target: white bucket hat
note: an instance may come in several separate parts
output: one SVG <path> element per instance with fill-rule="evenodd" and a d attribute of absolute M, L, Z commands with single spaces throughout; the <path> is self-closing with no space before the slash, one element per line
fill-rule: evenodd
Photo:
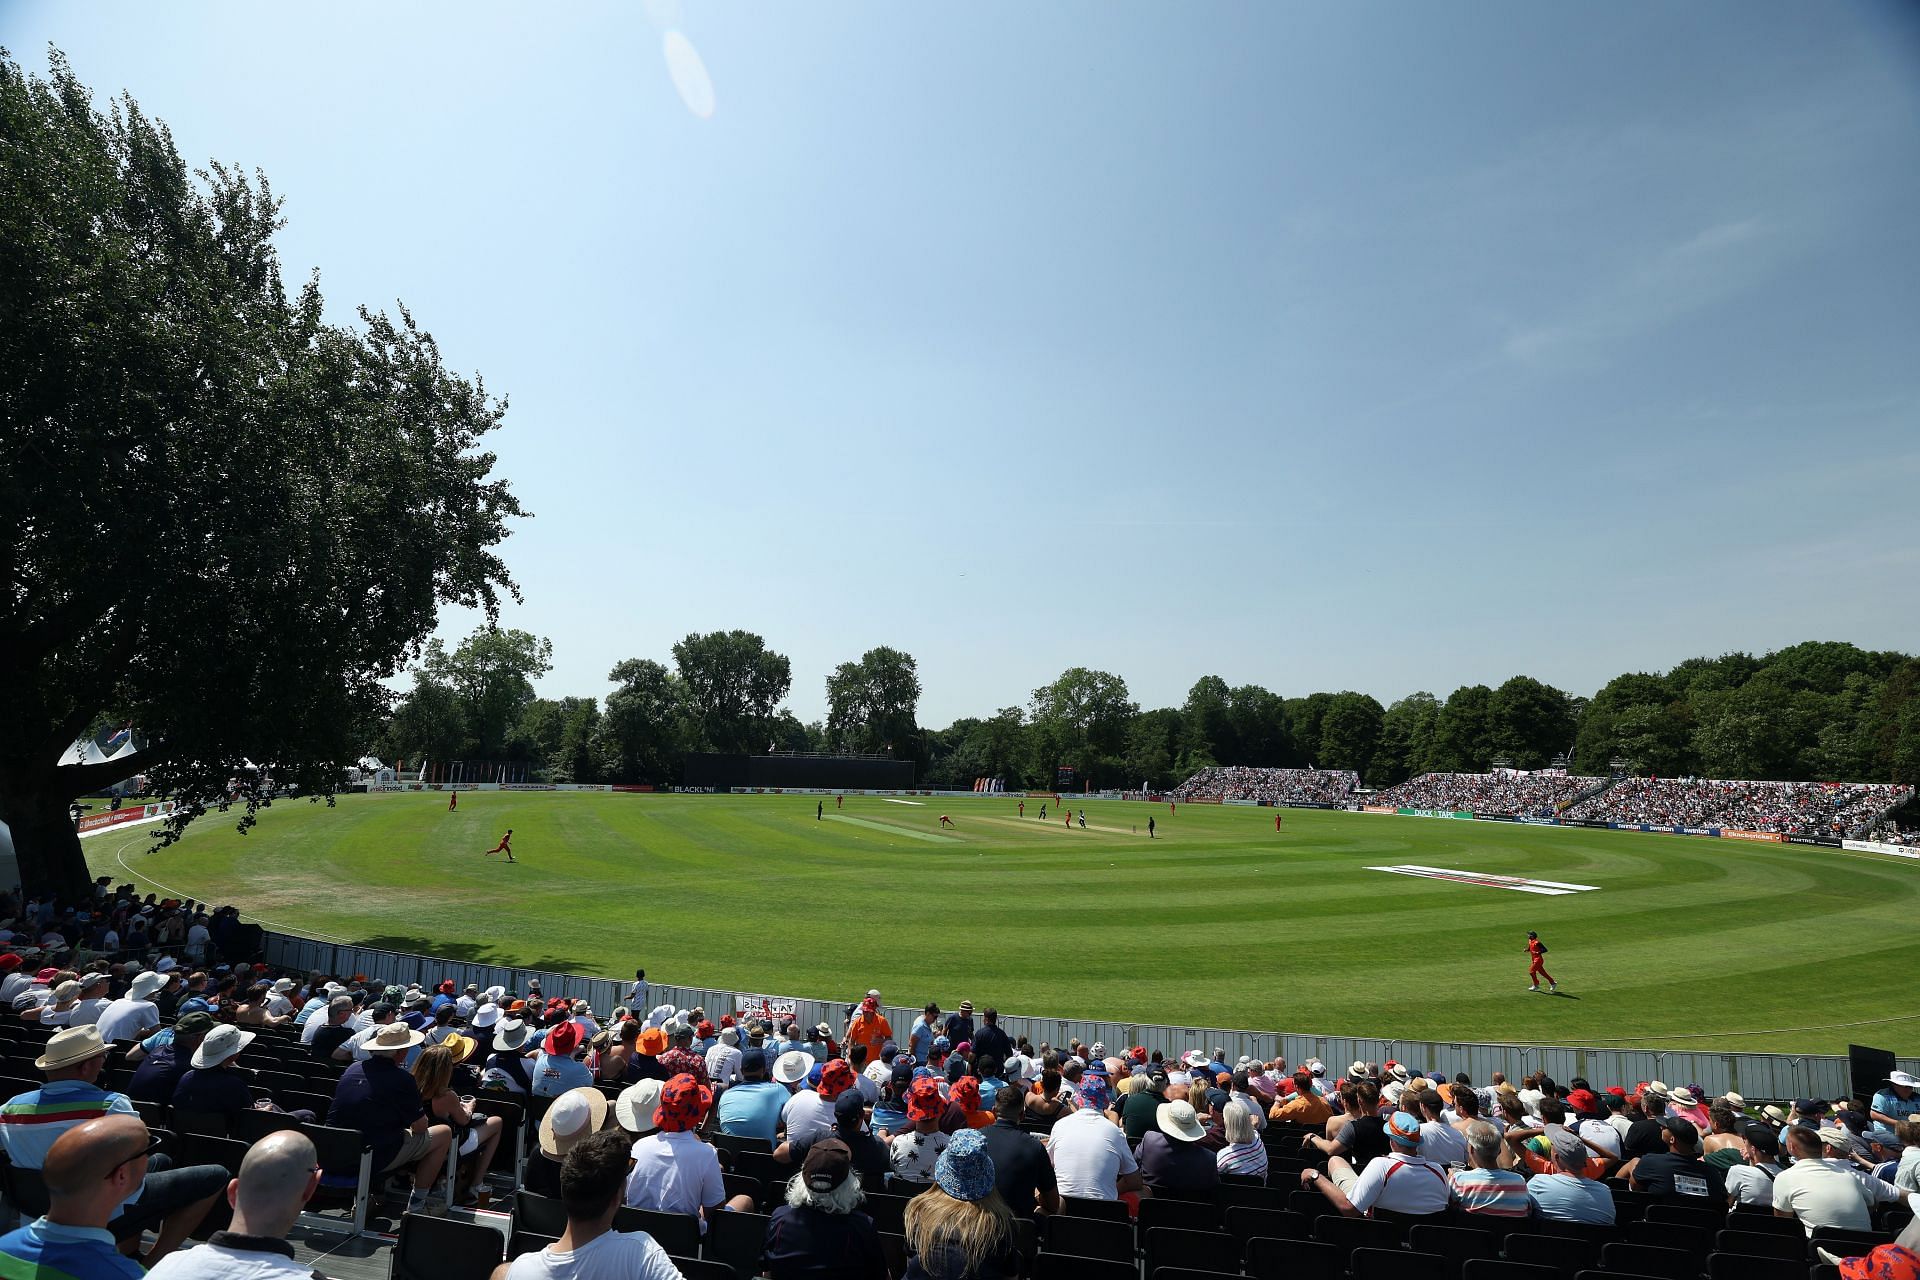
<path fill-rule="evenodd" d="M 240 1053 L 256 1039 L 256 1034 L 230 1024 L 223 1024 L 215 1027 L 206 1035 L 191 1057 L 191 1065 L 196 1069 L 207 1069 L 229 1060 Z"/>
<path fill-rule="evenodd" d="M 776 1059 L 773 1070 L 774 1080 L 784 1084 L 795 1084 L 806 1080 L 814 1064 L 812 1055 L 802 1050 L 792 1050 L 782 1054 Z"/>
<path fill-rule="evenodd" d="M 165 986 L 167 981 L 167 975 L 154 971 L 140 973 L 132 982 L 129 992 L 129 998 L 142 1001 Z"/>

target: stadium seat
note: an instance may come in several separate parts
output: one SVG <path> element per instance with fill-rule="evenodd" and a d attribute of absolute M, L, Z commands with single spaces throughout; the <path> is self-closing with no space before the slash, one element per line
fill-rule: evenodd
<path fill-rule="evenodd" d="M 1713 1248 L 1713 1234 L 1709 1228 L 1649 1220 L 1628 1223 L 1625 1234 L 1626 1242 L 1680 1250 L 1693 1254 L 1697 1265 L 1703 1264 L 1706 1256 Z"/>
<path fill-rule="evenodd" d="M 1770 1206 L 1756 1209 L 1751 1207 L 1743 1206 L 1728 1213 L 1725 1223 L 1726 1229 L 1747 1232 L 1761 1232 L 1785 1235 L 1804 1241 L 1806 1232 L 1796 1219 L 1775 1216 Z"/>
<path fill-rule="evenodd" d="M 1715 1234 L 1714 1252 L 1753 1257 L 1780 1258 L 1803 1260 L 1809 1255 L 1804 1231 L 1790 1219 L 1777 1219 L 1783 1222 L 1788 1222 L 1796 1228 L 1791 1235 L 1773 1232 L 1754 1232 L 1729 1228 Z"/>
<path fill-rule="evenodd" d="M 513 1218 L 516 1229 L 557 1237 L 566 1229 L 566 1216 L 564 1208 L 559 1200 L 522 1189 L 515 1193 Z"/>
<path fill-rule="evenodd" d="M 671 1261 L 685 1280 L 738 1280 L 735 1268 L 721 1262 L 676 1255 L 669 1255 Z"/>
<path fill-rule="evenodd" d="M 1176 1266 L 1163 1266 L 1149 1273 L 1149 1280 L 1240 1280 L 1240 1273 L 1237 1269 L 1229 1271 L 1218 1271 Z"/>
<path fill-rule="evenodd" d="M 1893 1242 L 1891 1233 L 1872 1231 L 1861 1231 L 1824 1226 L 1815 1228 L 1811 1238 L 1811 1245 L 1840 1256 L 1858 1256 L 1868 1253 L 1880 1244 Z"/>
<path fill-rule="evenodd" d="M 1071 1196 L 1062 1196 L 1062 1212 L 1066 1215 L 1097 1218 L 1131 1224 L 1132 1215 L 1126 1203 L 1118 1200 L 1100 1200 Z"/>
<path fill-rule="evenodd" d="M 1663 1201 L 1649 1206 L 1645 1214 L 1645 1220 L 1650 1222 L 1669 1223 L 1691 1226 L 1711 1231 L 1720 1229 L 1726 1223 L 1727 1213 L 1717 1208 L 1706 1208 Z M 1698 1200 L 1696 1196 L 1687 1199 Z"/>
<path fill-rule="evenodd" d="M 1560 1280 L 1562 1274 L 1553 1268 L 1512 1261 L 1488 1259 L 1468 1259 L 1463 1267 L 1462 1280 Z"/>
<path fill-rule="evenodd" d="M 1601 1244 L 1592 1240 L 1557 1234 L 1514 1234 L 1506 1238 L 1504 1252 L 1507 1260 L 1517 1263 L 1552 1268 L 1567 1280 L 1582 1271 L 1596 1269 L 1599 1265 Z"/>
<path fill-rule="evenodd" d="M 1034 1256 L 1030 1280 L 1140 1280 L 1139 1268 L 1131 1261 L 1121 1262 L 1043 1251 Z M 897 1268 L 890 1258 L 889 1267 L 895 1277 L 904 1274 L 904 1252 Z"/>
<path fill-rule="evenodd" d="M 1257 1236 L 1310 1240 L 1312 1236 L 1312 1220 L 1303 1215 L 1282 1209 L 1262 1209 L 1231 1205 L 1224 1212 L 1225 1229 L 1241 1243 L 1243 1250 L 1247 1242 Z"/>
<path fill-rule="evenodd" d="M 1130 1263 L 1135 1255 L 1133 1230 L 1128 1224 L 1071 1215 L 1053 1215 L 1046 1218 L 1041 1228 L 1041 1244 L 1046 1251 Z"/>
<path fill-rule="evenodd" d="M 236 1140 L 252 1144 L 280 1130 L 300 1128 L 300 1121 L 281 1112 L 248 1109 L 237 1113 L 231 1119 L 228 1135 Z"/>
<path fill-rule="evenodd" d="M 506 1257 L 509 1261 L 523 1253 L 536 1251 L 558 1241 L 559 1237 L 521 1230 L 516 1227 L 512 1232 L 508 1241 Z"/>
<path fill-rule="evenodd" d="M 1190 1231 L 1219 1231 L 1221 1227 L 1221 1211 L 1215 1204 L 1163 1198 L 1157 1195 L 1140 1199 L 1136 1222 L 1143 1243 L 1147 1232 L 1155 1228 L 1172 1228 Z"/>
<path fill-rule="evenodd" d="M 170 1127 L 182 1134 L 199 1134 L 219 1138 L 229 1137 L 230 1125 L 229 1119 L 225 1113 L 192 1111 L 174 1107 L 170 1114 Z"/>
<path fill-rule="evenodd" d="M 489 1280 L 494 1267 L 503 1261 L 503 1240 L 499 1231 L 487 1226 L 408 1212 L 401 1219 L 398 1237 L 390 1262 L 392 1280 Z"/>
<path fill-rule="evenodd" d="M 1615 1241 L 1604 1245 L 1601 1252 L 1602 1270 L 1613 1273 L 1622 1273 L 1663 1278 L 1667 1280 L 1693 1280 L 1700 1274 L 1700 1266 L 1691 1253 L 1683 1250 Z"/>
<path fill-rule="evenodd" d="M 669 1254 L 679 1256 L 693 1256 L 698 1254 L 701 1240 L 700 1219 L 694 1216 L 627 1207 L 623 1205 L 616 1211 L 613 1229 L 622 1232 L 645 1231 Z"/>
<path fill-rule="evenodd" d="M 1270 1186 L 1263 1183 L 1251 1184 L 1229 1184 L 1224 1182 L 1217 1188 L 1214 1198 L 1215 1205 L 1223 1210 L 1232 1207 L 1239 1206 L 1278 1210 L 1287 1208 L 1290 1191 L 1284 1187 Z"/>
<path fill-rule="evenodd" d="M 722 1212 L 711 1216 L 702 1250 L 702 1256 L 732 1266 L 739 1275 L 750 1276 L 758 1274 L 770 1216 L 756 1213 Z"/>
<path fill-rule="evenodd" d="M 1166 1227 L 1154 1227 L 1145 1231 L 1144 1262 L 1146 1272 L 1150 1277 L 1164 1267 L 1189 1266 L 1197 1269 L 1236 1272 L 1240 1269 L 1243 1250 L 1236 1239 L 1222 1231 L 1200 1231 Z"/>
<path fill-rule="evenodd" d="M 302 1124 L 299 1129 L 314 1142 L 322 1174 L 319 1188 L 298 1220 L 302 1225 L 325 1230 L 339 1230 L 343 1223 L 323 1216 L 323 1210 L 344 1205 L 350 1209 L 349 1228 L 357 1235 L 366 1233 L 368 1212 L 373 1196 L 372 1151 L 359 1132 L 320 1124 Z"/>
<path fill-rule="evenodd" d="M 1290 1210 L 1312 1219 L 1336 1212 L 1324 1195 L 1316 1191 L 1301 1189 L 1290 1192 L 1285 1206 Z"/>
<path fill-rule="evenodd" d="M 1387 1220 L 1345 1217 L 1334 1213 L 1315 1220 L 1313 1237 L 1316 1241 L 1333 1245 L 1341 1251 L 1343 1257 L 1357 1248 L 1397 1249 L 1403 1244 L 1406 1229 L 1403 1224 Z"/>
<path fill-rule="evenodd" d="M 1256 1237 L 1249 1241 L 1245 1253 L 1246 1272 L 1258 1280 L 1338 1280 L 1346 1274 L 1346 1254 L 1337 1247 L 1322 1243 L 1280 1238 Z"/>
<path fill-rule="evenodd" d="M 1436 1254 L 1446 1258 L 1448 1265 L 1447 1270 L 1450 1280 L 1460 1276 L 1466 1261 L 1477 1258 L 1491 1259 L 1497 1255 L 1496 1241 L 1491 1233 L 1471 1228 L 1422 1223 L 1411 1226 L 1408 1236 L 1409 1247 L 1417 1253 Z"/>
<path fill-rule="evenodd" d="M 1582 1223 L 1543 1219 L 1535 1222 L 1535 1230 L 1538 1234 L 1580 1239 L 1599 1245 L 1623 1238 L 1625 1227 L 1624 1222 L 1611 1225 Z"/>
<path fill-rule="evenodd" d="M 883 1233 L 900 1234 L 904 1232 L 904 1213 L 910 1197 L 887 1194 L 868 1194 L 865 1199 L 865 1210 L 873 1220 L 877 1230 Z"/>
<path fill-rule="evenodd" d="M 1763 1257 L 1715 1252 L 1707 1257 L 1706 1273 L 1710 1280 L 1806 1280 L 1808 1265 L 1804 1258 Z"/>
<path fill-rule="evenodd" d="M 1447 1280 L 1449 1273 L 1449 1261 L 1441 1255 L 1412 1252 L 1400 1249 L 1360 1248 L 1354 1250 L 1349 1259 L 1349 1272 L 1353 1280 Z"/>

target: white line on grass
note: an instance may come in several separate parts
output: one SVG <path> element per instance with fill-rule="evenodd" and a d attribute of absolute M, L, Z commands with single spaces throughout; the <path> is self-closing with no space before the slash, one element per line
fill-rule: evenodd
<path fill-rule="evenodd" d="M 882 797 L 883 802 L 920 807 L 924 807 L 924 802 L 919 801 Z"/>
<path fill-rule="evenodd" d="M 124 853 L 130 841 L 124 841 L 115 851 L 115 860 L 135 881 L 144 881 L 176 897 L 206 902 L 207 898 L 198 893 L 191 892 L 169 885 L 143 873 L 135 871 L 125 860 Z M 328 934 L 306 927 L 287 926 L 248 911 L 253 922 L 296 935 L 349 945 L 358 945 L 348 939 Z"/>

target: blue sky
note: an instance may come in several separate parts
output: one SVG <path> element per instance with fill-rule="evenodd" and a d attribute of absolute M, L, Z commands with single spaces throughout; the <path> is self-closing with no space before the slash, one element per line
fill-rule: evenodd
<path fill-rule="evenodd" d="M 744 626 L 793 658 L 795 713 L 819 717 L 826 671 L 878 643 L 918 656 L 929 725 L 1015 703 L 1071 664 L 1118 672 L 1144 706 L 1172 704 L 1207 673 L 1289 694 L 1354 687 L 1383 699 L 1525 672 L 1583 694 L 1619 671 L 1817 637 L 1914 650 L 1920 630 L 1920 32 L 1908 6 L 1753 3 L 905 6 L 64 4 L 0 3 L 0 41 L 31 66 L 56 42 L 101 97 L 125 88 L 170 125 L 185 156 L 262 167 L 287 201 L 281 253 L 292 276 L 317 267 L 334 314 L 405 300 L 450 358 L 512 398 L 499 464 L 533 512 L 504 549 L 527 597 L 503 619 L 554 639 L 556 665 L 542 692 L 603 694 L 614 661 L 667 652 L 688 631 Z"/>

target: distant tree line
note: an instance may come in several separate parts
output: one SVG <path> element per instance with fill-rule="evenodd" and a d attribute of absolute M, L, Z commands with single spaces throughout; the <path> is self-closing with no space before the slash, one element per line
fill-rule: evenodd
<path fill-rule="evenodd" d="M 687 752 L 848 751 L 914 758 L 928 786 L 967 788 L 978 777 L 1003 777 L 1011 787 L 1050 787 L 1063 766 L 1098 787 L 1170 786 L 1214 764 L 1350 769 L 1377 787 L 1430 771 L 1484 771 L 1498 761 L 1527 770 L 1563 763 L 1577 773 L 1606 774 L 1617 760 L 1632 773 L 1774 779 L 1920 782 L 1920 659 L 1833 642 L 1807 642 L 1758 658 L 1745 654 L 1688 659 L 1663 674 L 1623 673 L 1585 699 L 1520 674 L 1495 687 L 1468 684 L 1442 698 L 1423 690 L 1384 706 L 1369 695 L 1346 690 L 1293 697 L 1207 675 L 1195 683 L 1180 706 L 1142 710 L 1119 675 L 1076 666 L 1030 694 L 1025 702 L 933 730 L 917 724 L 920 681 L 912 655 L 883 645 L 837 667 L 826 679 L 826 720 L 804 724 L 782 706 L 791 686 L 790 661 L 750 631 L 692 634 L 672 647 L 670 664 L 636 656 L 608 673 L 617 688 L 605 698 L 537 698 L 532 684 L 550 667 L 551 645 L 525 631 L 481 629 L 451 651 L 431 644 L 379 738 L 386 757 L 523 761 L 552 781 L 676 783 Z"/>

